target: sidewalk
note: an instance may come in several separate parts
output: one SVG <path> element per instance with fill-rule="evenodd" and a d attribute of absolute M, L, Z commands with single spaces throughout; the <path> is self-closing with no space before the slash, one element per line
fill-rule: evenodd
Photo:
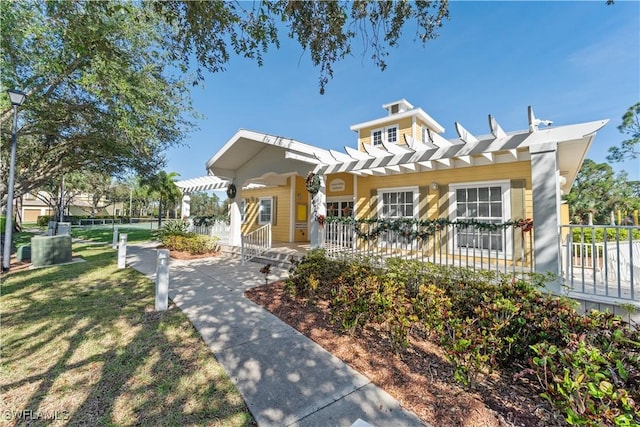
<path fill-rule="evenodd" d="M 360 419 L 378 427 L 389 426 L 420 426 L 424 425 L 415 415 L 402 409 L 394 398 L 371 383 L 368 379 L 268 312 L 242 295 L 246 289 L 264 284 L 264 277 L 259 271 L 261 265 L 252 263 L 241 267 L 239 259 L 223 256 L 215 258 L 189 261 L 171 260 L 169 296 L 189 318 L 241 393 L 259 426 L 307 426 L 311 427 L 350 426 Z M 127 249 L 127 264 L 155 281 L 156 249 L 142 245 L 130 245 Z M 269 279 L 285 278 L 288 274 L 285 270 L 273 268 Z"/>

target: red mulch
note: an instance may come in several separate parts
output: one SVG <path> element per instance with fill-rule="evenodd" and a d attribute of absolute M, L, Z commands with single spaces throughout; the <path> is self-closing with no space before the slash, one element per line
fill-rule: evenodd
<path fill-rule="evenodd" d="M 289 296 L 282 281 L 267 285 L 247 290 L 245 296 L 263 307 L 356 369 L 394 397 L 406 408 L 414 412 L 424 421 L 438 427 L 525 426 L 565 426 L 564 421 L 553 414 L 547 403 L 523 384 L 517 384 L 496 374 L 486 376 L 474 391 L 468 391 L 455 384 L 452 366 L 447 361 L 441 349 L 425 337 L 412 336 L 408 350 L 395 353 L 388 342 L 379 331 L 371 326 L 356 334 L 342 334 L 330 323 L 328 304 L 310 305 L 303 299 Z"/>

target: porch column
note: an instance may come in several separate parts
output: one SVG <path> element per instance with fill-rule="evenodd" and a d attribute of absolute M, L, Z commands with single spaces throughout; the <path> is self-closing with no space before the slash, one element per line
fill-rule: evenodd
<path fill-rule="evenodd" d="M 190 197 L 188 194 L 184 194 L 182 198 L 181 211 L 181 217 L 184 218 L 189 218 L 190 216 Z"/>
<path fill-rule="evenodd" d="M 547 290 L 554 293 L 561 293 L 561 255 L 559 230 L 560 220 L 560 195 L 558 183 L 558 174 L 557 143 L 552 141 L 547 143 L 530 145 L 532 177 L 533 218 L 534 226 L 534 239 L 535 273 L 552 273 L 558 276 L 558 280 L 547 284 Z"/>
<path fill-rule="evenodd" d="M 322 215 L 326 220 L 326 186 L 325 175 L 320 175 L 320 189 L 312 198 L 312 209 L 310 221 L 311 221 L 310 228 L 310 249 L 324 248 L 325 240 L 325 228 L 319 224 L 317 218 Z"/>
<path fill-rule="evenodd" d="M 230 216 L 229 244 L 228 245 L 241 247 L 241 225 L 242 221 L 240 209 L 240 202 L 242 199 L 242 192 L 241 185 L 237 185 L 235 198 L 231 200 L 231 203 L 229 204 Z"/>

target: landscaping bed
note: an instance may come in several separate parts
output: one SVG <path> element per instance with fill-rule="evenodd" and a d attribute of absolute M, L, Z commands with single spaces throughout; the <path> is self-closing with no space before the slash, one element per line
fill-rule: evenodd
<path fill-rule="evenodd" d="M 362 373 L 426 422 L 436 426 L 494 426 L 635 425 L 639 422 L 640 344 L 638 334 L 614 316 L 600 313 L 583 316 L 577 314 L 568 300 L 549 297 L 538 291 L 542 277 L 532 277 L 535 283 L 461 270 L 441 268 L 400 261 L 383 271 L 362 262 L 348 264 L 325 259 L 323 255 L 310 253 L 294 269 L 290 280 L 248 290 L 245 296 L 264 307 Z"/>

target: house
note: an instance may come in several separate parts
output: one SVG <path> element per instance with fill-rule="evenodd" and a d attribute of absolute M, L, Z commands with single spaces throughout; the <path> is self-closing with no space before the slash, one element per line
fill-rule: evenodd
<path fill-rule="evenodd" d="M 291 139 L 241 129 L 205 164 L 209 176 L 177 182 L 186 194 L 198 190 L 227 189 L 232 202 L 230 206 L 230 244 L 240 246 L 244 236 L 267 225 L 273 242 L 310 242 L 311 247 L 320 247 L 331 233 L 324 229 L 325 217 L 334 217 L 431 220 L 442 218 L 452 222 L 466 221 L 499 224 L 515 219 L 533 218 L 535 244 L 523 249 L 522 239 L 488 234 L 483 243 L 476 242 L 471 234 L 458 230 L 450 239 L 455 239 L 455 247 L 496 250 L 505 260 L 534 262 L 536 272 L 560 272 L 561 260 L 558 242 L 562 214 L 561 195 L 569 191 L 596 134 L 609 120 L 550 127 L 550 122 L 537 119 L 530 107 L 527 113 L 529 127 L 523 131 L 505 132 L 492 116 L 488 116 L 489 134 L 477 137 L 458 123 L 454 123 L 458 138 L 451 140 L 443 138 L 444 127 L 422 109 L 402 99 L 382 106 L 385 112 L 380 117 L 350 126 L 357 136 L 352 147 L 345 147 L 344 152 L 328 150 Z M 318 190 L 313 196 L 307 189 L 307 178 Z"/>
<path fill-rule="evenodd" d="M 65 209 L 65 216 L 120 216 L 125 211 L 123 202 L 110 203 L 106 200 L 101 200 L 97 211 L 92 213 L 92 195 L 85 193 L 68 193 L 66 197 L 70 197 L 72 200 L 67 201 Z M 51 216 L 55 214 L 51 201 L 57 196 L 48 192 L 41 191 L 36 194 L 30 193 L 26 193 L 23 197 L 16 200 L 18 208 L 14 211 L 18 213 L 23 223 L 36 223 L 39 216 Z"/>

